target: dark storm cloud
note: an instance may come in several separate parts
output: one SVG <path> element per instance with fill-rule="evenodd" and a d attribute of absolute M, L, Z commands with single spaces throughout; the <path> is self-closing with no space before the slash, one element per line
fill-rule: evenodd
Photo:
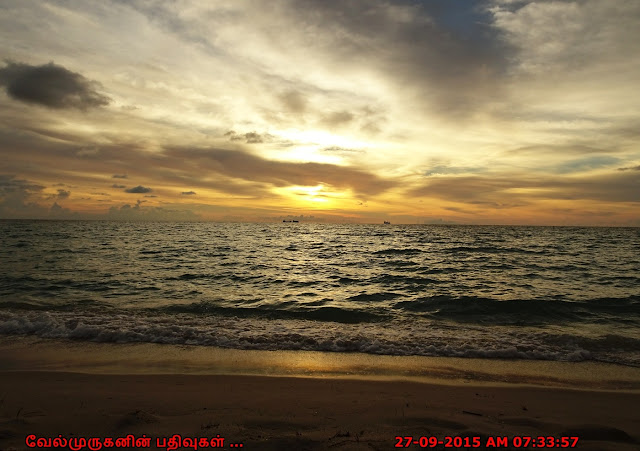
<path fill-rule="evenodd" d="M 70 108 L 77 108 L 82 110 L 107 105 L 110 99 L 97 91 L 99 84 L 86 78 L 80 74 L 70 71 L 63 67 L 52 63 L 38 66 L 34 66 L 22 63 L 7 62 L 4 68 L 0 68 L 0 84 L 4 86 L 8 95 L 12 98 L 27 103 L 38 104 L 57 109 Z"/>
<path fill-rule="evenodd" d="M 632 171 L 640 171 L 640 166 L 636 166 L 634 167 L 628 167 L 618 168 L 619 171 L 627 171 L 631 170 Z"/>
<path fill-rule="evenodd" d="M 152 189 L 148 187 L 144 187 L 140 185 L 137 186 L 132 188 L 126 189 L 125 188 L 125 192 L 130 193 L 138 193 L 140 194 L 144 193 L 148 193 L 152 191 Z"/>

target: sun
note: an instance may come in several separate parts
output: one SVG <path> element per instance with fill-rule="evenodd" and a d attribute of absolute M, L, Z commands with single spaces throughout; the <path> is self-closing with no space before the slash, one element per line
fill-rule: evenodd
<path fill-rule="evenodd" d="M 328 202 L 329 199 L 325 193 L 323 193 L 325 187 L 321 184 L 311 187 L 299 187 L 300 193 L 304 199 L 311 202 L 322 202 L 320 203 Z"/>
<path fill-rule="evenodd" d="M 304 203 L 326 203 L 330 201 L 330 194 L 322 183 L 315 186 L 290 186 L 285 188 L 287 195 L 293 199 L 297 203 L 303 202 Z"/>
<path fill-rule="evenodd" d="M 276 188 L 274 190 L 277 194 L 289 200 L 287 201 L 299 208 L 318 208 L 322 209 L 333 208 L 339 206 L 340 202 L 344 200 L 348 193 L 334 190 L 326 185 L 322 184 L 312 186 L 306 186 L 298 185 Z"/>

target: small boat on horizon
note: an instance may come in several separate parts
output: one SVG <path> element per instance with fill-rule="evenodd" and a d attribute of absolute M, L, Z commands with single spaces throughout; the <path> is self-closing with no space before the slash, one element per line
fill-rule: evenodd
<path fill-rule="evenodd" d="M 387 225 L 392 224 L 388 221 L 384 221 L 384 224 Z"/>

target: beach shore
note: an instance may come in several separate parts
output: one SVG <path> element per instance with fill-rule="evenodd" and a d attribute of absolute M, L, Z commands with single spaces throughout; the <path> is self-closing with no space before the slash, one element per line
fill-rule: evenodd
<path fill-rule="evenodd" d="M 548 374 L 546 379 L 535 373 L 536 362 L 529 362 L 532 375 L 526 384 L 522 368 L 517 382 L 500 382 L 491 377 L 473 379 L 473 374 L 489 374 L 484 368 L 500 366 L 500 362 L 477 361 L 477 373 L 466 369 L 455 377 L 438 370 L 420 380 L 413 371 L 403 377 L 400 370 L 404 358 L 396 359 L 397 369 L 389 370 L 389 359 L 380 356 L 381 368 L 388 368 L 377 376 L 357 359 L 375 362 L 376 356 L 327 356 L 328 361 L 343 359 L 342 369 L 360 367 L 362 373 L 331 371 L 326 366 L 311 374 L 278 371 L 279 362 L 288 361 L 287 354 L 229 350 L 181 349 L 159 345 L 117 345 L 85 344 L 14 338 L 0 344 L 0 450 L 27 449 L 40 438 L 125 438 L 130 435 L 151 438 L 150 449 L 168 449 L 157 444 L 177 433 L 189 438 L 224 438 L 224 449 L 235 449 L 234 443 L 255 450 L 392 449 L 400 440 L 395 437 L 414 437 L 408 449 L 421 449 L 429 436 L 456 445 L 450 437 L 478 437 L 479 450 L 496 437 L 508 437 L 509 449 L 517 445 L 515 437 L 578 437 L 577 450 L 637 450 L 640 445 L 640 394 L 637 368 L 599 366 L 573 364 L 575 379 Z M 595 374 L 592 383 L 578 381 L 581 373 Z M 261 375 L 248 369 L 258 358 Z M 202 366 L 208 352 L 213 356 L 207 371 Z M 177 372 L 179 355 L 186 371 Z M 406 358 L 407 368 L 421 359 Z M 540 372 L 549 371 L 544 362 L 539 362 Z M 436 359 L 444 369 L 449 359 Z M 159 355 L 167 357 L 161 367 Z M 137 360 L 140 366 L 128 365 Z M 430 449 L 445 449 L 443 445 Z"/>

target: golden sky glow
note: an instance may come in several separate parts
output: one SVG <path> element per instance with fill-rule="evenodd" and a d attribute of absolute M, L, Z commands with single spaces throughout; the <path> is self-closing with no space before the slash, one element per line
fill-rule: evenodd
<path fill-rule="evenodd" d="M 214 1 L 113 0 L 92 2 L 14 0 L 0 6 L 0 47 L 4 61 L 0 67 L 0 218 L 92 218 L 170 220 L 276 221 L 301 216 L 316 221 L 427 223 L 640 225 L 640 35 L 640 2 L 586 0 L 566 1 L 334 0 Z"/>

